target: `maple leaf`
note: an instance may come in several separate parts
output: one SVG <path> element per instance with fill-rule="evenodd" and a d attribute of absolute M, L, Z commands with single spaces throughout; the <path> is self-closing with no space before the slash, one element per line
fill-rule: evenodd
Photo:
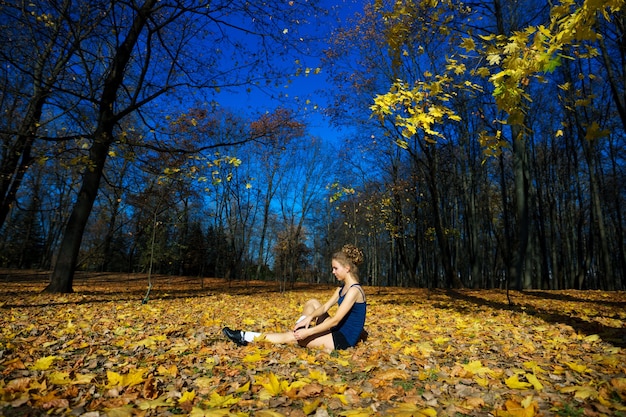
<path fill-rule="evenodd" d="M 546 371 L 540 367 L 536 361 L 527 361 L 523 363 L 524 367 L 531 370 L 536 374 L 542 372 L 540 373 L 545 373 Z"/>
<path fill-rule="evenodd" d="M 52 384 L 59 385 L 64 385 L 69 384 L 71 383 L 71 379 L 69 375 L 69 372 L 50 372 L 46 377 L 48 381 Z"/>
<path fill-rule="evenodd" d="M 587 131 L 585 137 L 585 139 L 590 141 L 604 137 L 608 136 L 610 133 L 610 131 L 605 129 L 605 130 L 600 129 L 598 123 L 594 121 L 589 127 L 588 125 Z"/>
<path fill-rule="evenodd" d="M 476 45 L 472 38 L 463 38 L 463 40 L 461 44 L 459 45 L 463 48 L 468 52 L 475 50 Z"/>
<path fill-rule="evenodd" d="M 309 378 L 316 380 L 320 382 L 325 382 L 329 379 L 325 371 L 316 369 L 313 369 L 309 371 Z"/>
<path fill-rule="evenodd" d="M 178 367 L 174 364 L 167 368 L 163 365 L 161 365 L 157 368 L 157 372 L 159 375 L 176 377 L 178 373 Z"/>
<path fill-rule="evenodd" d="M 213 389 L 216 384 L 214 378 L 210 377 L 199 377 L 193 381 L 193 384 L 202 392 L 207 393 L 212 389 Z"/>
<path fill-rule="evenodd" d="M 304 401 L 304 406 L 303 404 L 302 411 L 306 414 L 304 415 L 309 415 L 316 411 L 319 406 L 322 400 L 318 398 L 312 401 Z"/>
<path fill-rule="evenodd" d="M 498 54 L 489 54 L 487 57 L 487 61 L 488 61 L 490 65 L 498 65 L 501 61 L 501 56 Z"/>
<path fill-rule="evenodd" d="M 260 410 L 255 413 L 255 416 L 264 417 L 285 417 L 285 415 L 281 413 L 277 412 L 273 410 L 269 410 L 265 409 L 267 410 Z"/>
<path fill-rule="evenodd" d="M 169 406 L 168 400 L 167 396 L 162 396 L 158 398 L 153 400 L 148 400 L 138 403 L 138 408 L 145 411 L 146 410 L 155 409 L 159 407 L 162 407 Z"/>
<path fill-rule="evenodd" d="M 432 340 L 435 344 L 440 345 L 445 343 L 449 341 L 451 339 L 448 337 L 439 336 L 432 339 Z"/>
<path fill-rule="evenodd" d="M 289 385 L 288 381 L 280 380 L 274 373 L 270 373 L 267 377 L 267 381 L 259 384 L 264 388 L 259 392 L 259 397 L 264 400 L 266 400 L 272 397 L 279 395 L 284 392 L 288 390 Z"/>
<path fill-rule="evenodd" d="M 469 364 L 462 365 L 465 370 L 472 375 L 477 375 L 483 377 L 486 375 L 493 375 L 494 372 L 489 368 L 482 365 L 482 363 L 480 360 L 476 360 L 468 363 Z"/>
<path fill-rule="evenodd" d="M 220 394 L 213 390 L 210 395 L 210 399 L 204 402 L 211 408 L 226 408 L 238 403 L 241 399 L 236 398 L 231 394 L 225 396 L 221 396 Z"/>
<path fill-rule="evenodd" d="M 535 414 L 535 405 L 533 404 L 524 405 L 512 400 L 507 400 L 505 403 L 506 410 L 496 410 L 495 415 L 497 417 L 533 417 Z"/>
<path fill-rule="evenodd" d="M 234 415 L 227 409 L 202 409 L 198 407 L 193 407 L 188 417 L 228 417 Z"/>
<path fill-rule="evenodd" d="M 525 374 L 526 379 L 532 384 L 535 390 L 540 391 L 544 388 L 544 387 L 538 379 L 534 374 Z"/>
<path fill-rule="evenodd" d="M 337 415 L 347 417 L 366 417 L 370 416 L 375 413 L 374 412 L 371 408 L 359 408 L 357 409 L 349 410 L 341 412 Z"/>
<path fill-rule="evenodd" d="M 410 377 L 406 371 L 398 369 L 389 369 L 376 374 L 375 378 L 380 380 L 389 381 L 397 379 L 404 380 L 408 379 Z"/>
<path fill-rule="evenodd" d="M 618 392 L 626 394 L 626 378 L 612 378 L 610 382 L 611 384 Z"/>
<path fill-rule="evenodd" d="M 518 374 L 514 374 L 505 380 L 506 385 L 510 388 L 515 389 L 521 389 L 519 390 L 527 389 L 533 386 L 531 383 L 522 381 L 519 380 L 519 376 Z"/>
<path fill-rule="evenodd" d="M 461 405 L 465 408 L 467 408 L 471 410 L 477 408 L 486 406 L 483 398 L 477 397 L 469 397 L 465 399 Z"/>
<path fill-rule="evenodd" d="M 559 392 L 566 393 L 574 393 L 574 397 L 580 399 L 584 400 L 589 398 L 594 399 L 598 397 L 598 391 L 592 387 L 588 385 L 583 385 L 581 386 L 573 386 L 561 388 Z"/>
<path fill-rule="evenodd" d="M 125 375 L 122 375 L 112 371 L 107 371 L 107 375 L 108 381 L 107 388 L 120 387 L 128 387 L 140 384 L 140 383 L 144 382 L 143 374 L 147 371 L 143 369 L 137 369 L 132 371 Z"/>
<path fill-rule="evenodd" d="M 258 350 L 255 352 L 245 356 L 242 360 L 244 362 L 250 363 L 259 362 L 263 360 L 264 360 L 267 355 L 267 352 L 262 352 Z"/>
<path fill-rule="evenodd" d="M 163 335 L 158 335 L 156 336 L 151 336 L 131 344 L 131 348 L 144 347 L 151 349 L 154 349 L 157 345 L 158 342 L 161 342 L 167 340 L 167 337 Z"/>
<path fill-rule="evenodd" d="M 185 391 L 182 395 L 178 400 L 178 402 L 179 404 L 187 402 L 193 402 L 193 399 L 194 401 L 196 395 L 195 391 L 191 390 L 193 391 Z"/>
<path fill-rule="evenodd" d="M 411 403 L 400 403 L 399 405 L 386 411 L 392 415 L 402 417 L 436 417 L 437 413 L 435 409 L 429 408 L 423 408 Z"/>
<path fill-rule="evenodd" d="M 349 403 L 348 399 L 347 399 L 346 395 L 342 394 L 333 394 L 332 397 L 334 398 L 338 398 L 344 405 L 348 405 Z"/>
<path fill-rule="evenodd" d="M 108 417 L 131 417 L 134 415 L 134 411 L 137 411 L 130 405 L 126 405 L 122 407 L 110 408 L 106 408 L 106 413 Z"/>
<path fill-rule="evenodd" d="M 243 393 L 249 391 L 250 387 L 250 381 L 246 382 L 246 383 L 235 390 L 235 393 L 239 393 L 237 394 Z"/>
<path fill-rule="evenodd" d="M 585 373 L 589 371 L 589 370 L 586 365 L 582 364 L 579 364 L 571 362 L 565 362 L 565 363 L 568 367 L 576 372 L 581 373 Z"/>
<path fill-rule="evenodd" d="M 49 369 L 53 362 L 57 360 L 63 359 L 59 356 L 51 355 L 53 356 L 49 356 L 38 359 L 29 369 L 32 371 L 38 371 L 36 370 L 44 371 Z"/>

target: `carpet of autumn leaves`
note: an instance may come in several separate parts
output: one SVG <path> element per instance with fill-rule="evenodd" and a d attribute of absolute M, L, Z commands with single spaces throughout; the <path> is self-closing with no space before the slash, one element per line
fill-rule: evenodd
<path fill-rule="evenodd" d="M 73 295 L 42 295 L 46 274 L 0 273 L 0 416 L 162 416 L 173 415 L 208 416 L 526 416 L 626 416 L 626 292 L 577 291 L 531 291 L 510 293 L 510 304 L 505 291 L 454 291 L 365 287 L 368 298 L 367 340 L 354 348 L 330 354 L 296 346 L 278 346 L 261 343 L 238 347 L 220 335 L 223 325 L 261 331 L 290 329 L 304 301 L 312 297 L 326 299 L 332 292 L 334 285 L 302 285 L 281 294 L 276 283 L 242 282 L 174 277 L 152 277 L 153 288 L 148 303 L 142 303 L 147 287 L 146 276 L 94 274 L 76 277 Z"/>

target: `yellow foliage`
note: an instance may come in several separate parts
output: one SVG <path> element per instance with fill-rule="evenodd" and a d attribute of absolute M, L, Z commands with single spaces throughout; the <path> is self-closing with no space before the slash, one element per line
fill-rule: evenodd
<path fill-rule="evenodd" d="M 559 392 L 566 393 L 574 393 L 574 397 L 583 400 L 590 399 L 588 398 L 594 399 L 598 397 L 598 391 L 594 388 L 588 385 L 583 385 L 581 386 L 572 386 L 561 388 Z"/>
<path fill-rule="evenodd" d="M 185 391 L 182 395 L 178 400 L 178 403 L 181 404 L 186 402 L 190 402 L 191 403 L 195 399 L 196 395 L 195 391 L 191 390 L 193 391 Z"/>
<path fill-rule="evenodd" d="M 580 364 L 572 362 L 566 362 L 565 364 L 571 369 L 579 373 L 584 373 L 588 371 L 588 369 L 585 364 Z"/>
<path fill-rule="evenodd" d="M 319 406 L 321 402 L 321 399 L 317 398 L 312 401 L 304 401 L 304 404 L 302 408 L 302 411 L 307 415 L 311 414 L 316 411 Z"/>
<path fill-rule="evenodd" d="M 43 371 L 48 370 L 53 363 L 54 361 L 61 360 L 62 358 L 58 356 L 52 355 L 48 356 L 38 359 L 29 369 L 33 371 Z"/>
<path fill-rule="evenodd" d="M 436 417 L 437 413 L 435 409 L 421 407 L 415 404 L 411 403 L 400 403 L 400 404 L 388 410 L 387 410 L 390 415 L 402 417 Z"/>
<path fill-rule="evenodd" d="M 462 365 L 465 370 L 471 375 L 476 375 L 480 376 L 491 375 L 494 373 L 490 368 L 483 366 L 480 360 L 476 360 L 468 363 L 469 364 Z"/>
<path fill-rule="evenodd" d="M 138 407 L 140 410 L 144 410 L 156 409 L 160 407 L 166 407 L 170 405 L 166 396 L 162 396 L 158 398 L 153 400 L 148 400 L 139 402 Z"/>
<path fill-rule="evenodd" d="M 339 413 L 339 416 L 348 417 L 368 417 L 374 414 L 374 411 L 370 408 L 356 408 L 358 409 L 354 409 L 345 411 Z"/>
<path fill-rule="evenodd" d="M 209 400 L 204 402 L 208 407 L 213 408 L 226 408 L 238 403 L 241 400 L 238 398 L 236 398 L 231 394 L 223 396 L 216 392 L 211 392 Z"/>
<path fill-rule="evenodd" d="M 534 403 L 526 404 L 525 406 L 524 402 L 520 403 L 516 401 L 512 400 L 507 400 L 505 403 L 505 410 L 497 410 L 494 416 L 501 417 L 533 417 L 535 414 L 536 404 Z"/>
<path fill-rule="evenodd" d="M 77 285 L 78 294 L 66 296 L 65 304 L 79 301 L 66 309 L 49 308 L 40 292 L 12 300 L 9 313 L 1 317 L 0 344 L 8 346 L 0 363 L 0 412 L 13 411 L 24 404 L 45 415 L 64 415 L 75 397 L 81 396 L 89 410 L 114 417 L 166 414 L 176 407 L 193 416 L 249 416 L 289 409 L 309 415 L 364 416 L 425 416 L 455 412 L 463 414 L 511 416 L 553 415 L 567 403 L 586 409 L 603 409 L 606 416 L 625 411 L 626 381 L 623 374 L 626 352 L 622 347 L 611 345 L 606 333 L 586 334 L 576 326 L 577 321 L 600 324 L 611 318 L 614 328 L 622 328 L 626 313 L 617 303 L 626 303 L 626 292 L 563 292 L 563 298 L 511 291 L 510 296 L 523 311 L 496 308 L 507 300 L 503 291 L 460 290 L 462 298 L 443 292 L 394 288 L 370 289 L 368 293 L 368 340 L 350 349 L 330 354 L 293 345 L 252 344 L 242 349 L 222 337 L 223 315 L 228 313 L 230 322 L 249 315 L 256 319 L 256 330 L 292 322 L 293 313 L 306 299 L 329 297 L 334 289 L 324 286 L 284 294 L 262 291 L 251 295 L 246 287 L 233 303 L 237 282 L 215 297 L 224 281 L 206 279 L 212 295 L 199 297 L 197 285 L 188 290 L 194 297 L 150 301 L 151 309 L 135 308 L 136 302 L 119 301 L 130 297 L 111 294 L 111 302 L 99 290 L 95 306 L 81 291 L 95 288 Z M 154 285 L 166 292 L 183 291 L 187 281 L 170 276 Z M 571 323 L 550 323 L 532 311 L 576 317 Z M 41 330 L 33 344 L 32 329 Z M 21 302 L 29 305 L 23 308 L 14 305 Z M 126 275 L 120 282 L 128 284 Z"/>
<path fill-rule="evenodd" d="M 543 385 L 534 374 L 525 374 L 526 378 L 533 386 L 535 390 L 540 391 L 544 388 Z"/>
<path fill-rule="evenodd" d="M 122 375 L 112 371 L 107 371 L 107 376 L 108 382 L 107 387 L 111 388 L 114 387 L 130 387 L 144 382 L 143 376 L 146 372 L 146 370 L 142 369 L 131 370 L 128 374 Z"/>
<path fill-rule="evenodd" d="M 531 383 L 522 381 L 519 380 L 519 376 L 518 374 L 514 374 L 505 380 L 506 384 L 509 388 L 523 390 L 523 389 L 527 389 L 533 386 Z"/>

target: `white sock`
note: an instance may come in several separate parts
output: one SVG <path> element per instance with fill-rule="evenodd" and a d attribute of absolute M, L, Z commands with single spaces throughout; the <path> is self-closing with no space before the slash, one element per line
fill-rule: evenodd
<path fill-rule="evenodd" d="M 262 333 L 246 331 L 242 331 L 243 337 L 245 341 L 250 343 L 255 341 L 253 340 L 261 335 L 261 334 Z"/>
<path fill-rule="evenodd" d="M 302 321 L 303 320 L 307 317 L 306 315 L 302 315 L 296 322 L 296 324 Z"/>

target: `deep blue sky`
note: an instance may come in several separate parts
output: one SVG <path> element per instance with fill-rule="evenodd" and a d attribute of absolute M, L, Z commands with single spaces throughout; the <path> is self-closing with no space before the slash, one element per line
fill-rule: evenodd
<path fill-rule="evenodd" d="M 313 71 L 307 76 L 303 75 L 290 77 L 291 82 L 284 82 L 275 87 L 260 89 L 254 88 L 248 92 L 246 87 L 239 91 L 225 91 L 215 96 L 215 100 L 222 106 L 232 111 L 241 112 L 252 116 L 266 112 L 270 112 L 281 105 L 295 110 L 300 120 L 308 125 L 310 134 L 323 139 L 333 144 L 337 144 L 346 133 L 346 129 L 339 129 L 331 126 L 329 120 L 322 114 L 325 104 L 325 96 L 320 93 L 333 87 L 327 83 L 327 73 L 321 64 L 319 58 L 314 57 L 298 56 L 294 54 L 294 58 L 299 58 L 303 68 L 321 68 L 321 72 L 316 75 Z M 310 30 L 312 35 L 319 38 L 328 39 L 334 29 L 347 18 L 353 16 L 355 12 L 360 12 L 367 0 L 322 0 L 321 4 L 332 10 L 322 24 L 311 25 Z M 292 72 L 293 68 L 286 71 Z"/>

